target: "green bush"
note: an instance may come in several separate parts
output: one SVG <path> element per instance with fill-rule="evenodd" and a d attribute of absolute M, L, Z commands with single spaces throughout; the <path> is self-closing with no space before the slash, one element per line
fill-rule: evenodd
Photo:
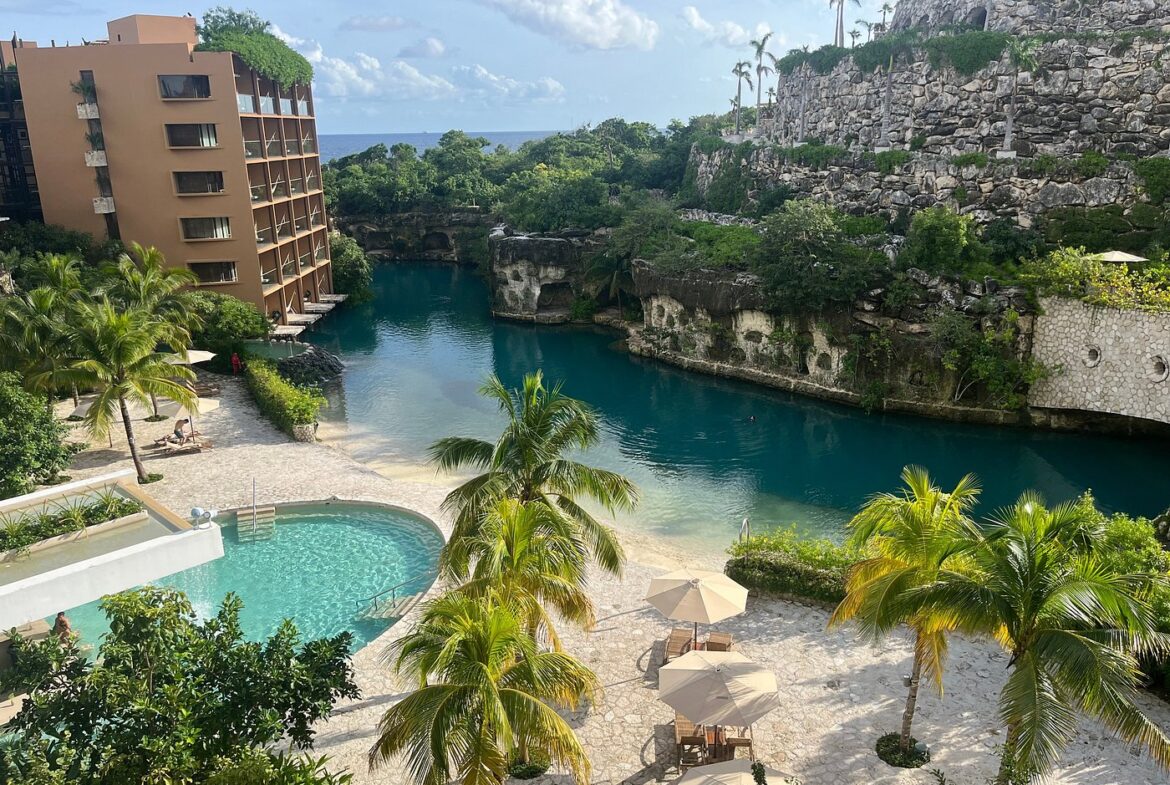
<path fill-rule="evenodd" d="M 569 313 L 570 317 L 573 321 L 590 321 L 597 310 L 597 302 L 594 298 L 587 295 L 580 295 L 575 297 L 571 304 Z"/>
<path fill-rule="evenodd" d="M 1102 263 L 1098 256 L 1082 248 L 1060 248 L 1045 256 L 1030 261 L 1024 266 L 1023 278 L 1045 294 L 1077 298 L 1101 306 L 1154 312 L 1170 312 L 1170 279 L 1159 265 L 1148 269 L 1130 270 L 1124 265 Z"/>
<path fill-rule="evenodd" d="M 531 780 L 544 774 L 550 768 L 551 762 L 548 756 L 544 752 L 537 751 L 528 755 L 528 760 L 524 760 L 518 757 L 513 759 L 510 763 L 508 772 L 511 777 L 520 780 Z"/>
<path fill-rule="evenodd" d="M 199 291 L 188 294 L 193 310 L 201 316 L 202 326 L 192 333 L 192 344 L 197 347 L 229 355 L 233 352 L 243 352 L 245 341 L 266 338 L 269 331 L 269 323 L 265 315 L 252 304 L 221 293 L 206 291 Z"/>
<path fill-rule="evenodd" d="M 849 157 L 848 151 L 843 147 L 824 144 L 813 139 L 803 145 L 794 147 L 783 148 L 778 151 L 778 155 L 787 162 L 817 170 L 822 170 L 835 163 L 841 162 Z"/>
<path fill-rule="evenodd" d="M 890 175 L 907 163 L 912 159 L 911 153 L 905 150 L 891 150 L 875 154 L 875 160 L 876 166 L 879 172 L 884 175 Z"/>
<path fill-rule="evenodd" d="M 1093 252 L 1120 250 L 1151 257 L 1157 248 L 1170 246 L 1170 219 L 1165 208 L 1139 202 L 1127 211 L 1122 205 L 1109 205 L 1093 208 L 1057 208 L 1043 215 L 1042 229 L 1050 246 L 1084 247 Z"/>
<path fill-rule="evenodd" d="M 953 35 L 939 36 L 924 41 L 923 45 L 933 66 L 937 68 L 948 65 L 961 75 L 970 76 L 987 67 L 991 62 L 999 60 L 1007 49 L 1010 38 L 1008 34 L 995 31 L 974 31 Z"/>
<path fill-rule="evenodd" d="M 0 499 L 28 493 L 37 485 L 54 481 L 68 465 L 75 450 L 65 442 L 67 427 L 55 418 L 48 408 L 47 398 L 23 390 L 20 377 L 14 373 L 0 373 Z"/>
<path fill-rule="evenodd" d="M 247 32 L 240 30 L 225 30 L 211 39 L 201 42 L 197 48 L 202 51 L 228 51 L 236 53 L 251 68 L 285 88 L 294 84 L 309 85 L 313 77 L 313 68 L 307 59 L 269 32 Z"/>
<path fill-rule="evenodd" d="M 849 49 L 828 44 L 812 51 L 806 51 L 802 49 L 794 49 L 778 61 L 777 68 L 783 74 L 789 75 L 806 64 L 813 72 L 823 75 L 830 72 L 846 57 L 851 53 Z"/>
<path fill-rule="evenodd" d="M 114 493 L 107 493 L 92 501 L 79 501 L 48 506 L 38 513 L 22 513 L 9 517 L 0 517 L 0 551 L 22 549 L 44 540 L 74 531 L 78 531 L 140 512 L 145 508 L 141 503 Z"/>
<path fill-rule="evenodd" d="M 956 166 L 962 168 L 973 166 L 979 168 L 985 168 L 989 162 L 988 156 L 985 152 L 977 151 L 957 155 L 951 158 L 951 163 Z"/>
<path fill-rule="evenodd" d="M 319 391 L 308 388 L 299 387 L 282 378 L 271 361 L 249 354 L 245 363 L 245 381 L 260 411 L 277 426 L 289 434 L 293 432 L 294 426 L 316 424 L 320 409 L 325 405 L 325 400 Z"/>
<path fill-rule="evenodd" d="M 1150 202 L 1157 205 L 1165 202 L 1170 195 L 1170 158 L 1162 157 L 1151 157 L 1135 163 L 1134 167 L 1135 171 L 1143 180 Z"/>
<path fill-rule="evenodd" d="M 913 217 L 905 245 L 899 257 L 899 262 L 905 266 L 916 267 L 931 272 L 944 272 L 961 273 L 988 261 L 989 256 L 988 249 L 981 240 L 978 226 L 973 217 L 959 214 L 944 205 L 917 212 Z"/>
<path fill-rule="evenodd" d="M 698 139 L 695 143 L 698 148 L 702 153 L 710 155 L 720 150 L 730 146 L 728 143 L 723 140 L 721 136 L 705 136 Z"/>
<path fill-rule="evenodd" d="M 793 528 L 756 536 L 745 542 L 736 543 L 728 550 L 732 557 L 724 568 L 728 576 L 750 589 L 771 593 L 795 596 L 826 603 L 838 603 L 845 595 L 845 580 L 848 569 L 862 557 L 861 552 L 825 539 L 801 539 Z"/>
<path fill-rule="evenodd" d="M 1083 153 L 1077 161 L 1075 165 L 1077 173 L 1082 177 L 1087 179 L 1097 177 L 1104 173 L 1108 168 L 1110 163 L 1107 157 L 1096 151 L 1090 150 Z"/>
<path fill-rule="evenodd" d="M 702 222 L 682 222 L 679 227 L 679 234 L 695 241 L 696 250 L 705 258 L 709 266 L 722 267 L 744 267 L 753 259 L 762 241 L 759 231 L 750 227 L 733 225 L 725 226 Z"/>
<path fill-rule="evenodd" d="M 371 299 L 372 269 L 370 259 L 354 239 L 335 231 L 330 238 L 330 251 L 333 281 L 336 292 L 349 295 L 355 302 Z"/>

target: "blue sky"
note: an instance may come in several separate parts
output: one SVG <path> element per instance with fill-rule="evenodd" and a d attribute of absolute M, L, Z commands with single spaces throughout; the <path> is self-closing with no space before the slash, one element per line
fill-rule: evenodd
<path fill-rule="evenodd" d="M 250 7 L 273 22 L 278 33 L 314 63 L 319 128 L 325 133 L 361 133 L 439 131 L 454 127 L 472 131 L 569 129 L 615 116 L 664 124 L 671 118 L 727 109 L 736 86 L 729 73 L 736 60 L 750 56 L 747 41 L 762 32 L 775 31 L 770 48 L 778 54 L 807 43 L 815 47 L 832 40 L 834 13 L 826 0 L 617 0 L 401 0 L 377 3 L 348 0 L 253 0 L 235 7 Z M 103 38 L 106 20 L 133 13 L 201 14 L 205 7 L 119 0 L 0 0 L 5 38 L 15 29 L 21 37 L 47 43 Z M 880 0 L 862 0 L 862 6 L 846 8 L 847 30 L 856 18 L 880 19 Z"/>

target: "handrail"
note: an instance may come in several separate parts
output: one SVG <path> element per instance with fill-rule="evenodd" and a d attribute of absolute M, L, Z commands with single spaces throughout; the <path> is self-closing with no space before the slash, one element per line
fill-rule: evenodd
<path fill-rule="evenodd" d="M 396 598 L 396 592 L 400 589 L 418 579 L 432 574 L 428 571 L 418 573 L 407 579 L 389 588 L 363 599 L 355 600 L 355 605 L 359 609 L 364 605 L 373 602 L 376 609 L 378 599 L 388 594 L 393 594 L 392 601 Z"/>

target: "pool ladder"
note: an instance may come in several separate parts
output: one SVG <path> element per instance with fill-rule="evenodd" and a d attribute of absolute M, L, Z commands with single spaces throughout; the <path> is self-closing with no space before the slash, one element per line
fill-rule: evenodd
<path fill-rule="evenodd" d="M 276 511 L 274 506 L 267 506 L 263 507 L 253 507 L 250 517 L 246 517 L 241 521 L 237 521 L 237 535 L 240 542 L 252 542 L 269 539 L 275 534 L 276 518 Z"/>
<path fill-rule="evenodd" d="M 395 621 L 405 616 L 424 596 L 426 589 L 412 594 L 399 594 L 405 587 L 424 577 L 431 577 L 432 573 L 420 573 L 372 596 L 357 601 L 358 610 L 365 618 L 391 619 Z"/>

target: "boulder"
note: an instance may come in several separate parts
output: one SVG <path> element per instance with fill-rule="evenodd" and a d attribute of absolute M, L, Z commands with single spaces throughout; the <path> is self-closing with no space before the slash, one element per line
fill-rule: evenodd
<path fill-rule="evenodd" d="M 310 346 L 307 350 L 297 355 L 279 359 L 276 364 L 279 374 L 295 384 L 306 386 L 316 385 L 334 379 L 344 371 L 344 365 L 338 357 L 316 346 Z"/>

